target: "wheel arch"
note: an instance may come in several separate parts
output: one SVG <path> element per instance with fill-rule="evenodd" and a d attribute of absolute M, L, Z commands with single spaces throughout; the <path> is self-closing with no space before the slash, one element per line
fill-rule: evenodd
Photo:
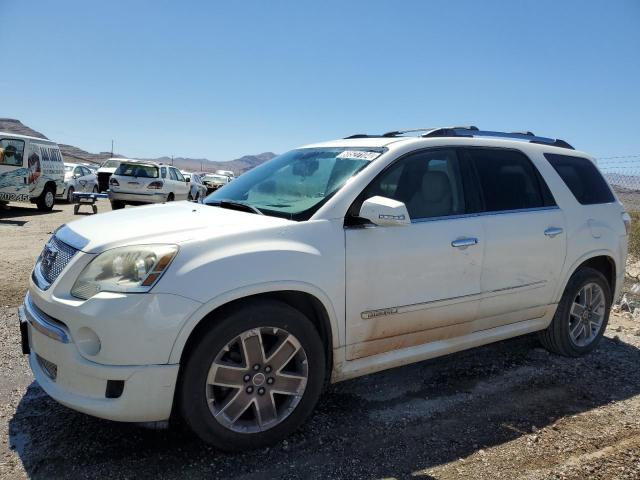
<path fill-rule="evenodd" d="M 615 260 L 615 256 L 612 252 L 605 250 L 600 250 L 586 254 L 575 261 L 569 270 L 555 296 L 555 302 L 559 301 L 570 279 L 579 268 L 587 267 L 595 269 L 604 275 L 609 284 L 612 295 L 615 295 L 618 270 Z"/>
<path fill-rule="evenodd" d="M 53 180 L 47 180 L 43 186 L 42 185 L 42 189 L 38 195 L 30 198 L 31 203 L 36 203 L 40 197 L 42 197 L 45 193 L 48 187 L 53 189 L 54 201 L 55 203 L 55 197 L 57 196 L 58 192 L 57 183 Z"/>
<path fill-rule="evenodd" d="M 339 338 L 337 318 L 334 309 L 327 296 L 320 291 L 315 291 L 311 286 L 289 285 L 267 285 L 260 289 L 256 286 L 231 292 L 204 304 L 192 315 L 182 328 L 175 341 L 169 359 L 169 363 L 183 363 L 199 337 L 199 332 L 218 320 L 229 310 L 239 307 L 248 302 L 263 299 L 279 300 L 304 314 L 312 321 L 324 343 L 328 377 L 330 379 L 333 362 L 333 349 L 339 345 Z"/>

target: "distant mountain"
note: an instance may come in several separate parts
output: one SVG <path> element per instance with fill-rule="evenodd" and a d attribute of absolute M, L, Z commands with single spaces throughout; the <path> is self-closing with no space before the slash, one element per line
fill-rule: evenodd
<path fill-rule="evenodd" d="M 275 157 L 274 153 L 266 152 L 256 155 L 246 155 L 240 158 L 228 161 L 213 161 L 205 158 L 198 159 L 175 157 L 172 164 L 183 170 L 194 171 L 205 171 L 212 172 L 220 169 L 233 171 L 238 175 Z M 91 153 L 74 146 L 65 144 L 58 144 L 65 161 L 84 163 L 93 163 L 100 164 L 112 156 L 110 152 Z M 32 129 L 16 119 L 0 118 L 0 131 L 37 137 L 47 139 L 45 135 Z M 169 164 L 172 163 L 171 157 L 164 156 L 153 159 L 140 159 Z M 134 158 L 114 153 L 112 157 L 125 158 Z"/>
<path fill-rule="evenodd" d="M 20 121 L 16 119 L 6 118 L 0 118 L 0 131 L 5 132 L 14 133 L 22 135 L 31 136 L 40 138 L 47 139 L 47 137 L 41 133 L 30 128 L 31 127 L 26 126 Z"/>
<path fill-rule="evenodd" d="M 228 161 L 214 161 L 206 159 L 195 159 L 179 157 L 174 157 L 173 164 L 182 170 L 193 171 L 201 171 L 230 170 L 234 171 L 237 175 L 265 162 L 275 157 L 277 155 L 269 151 L 256 155 L 246 155 L 240 158 Z M 143 159 L 167 164 L 172 164 L 172 159 L 166 156 L 152 159 Z"/>

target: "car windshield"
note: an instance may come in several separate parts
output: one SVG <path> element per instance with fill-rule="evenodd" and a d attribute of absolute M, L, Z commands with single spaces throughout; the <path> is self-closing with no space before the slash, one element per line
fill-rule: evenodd
<path fill-rule="evenodd" d="M 114 175 L 123 176 L 128 176 L 148 178 L 159 178 L 159 172 L 157 167 L 153 165 L 147 165 L 135 164 L 123 163 L 118 167 L 114 173 Z"/>
<path fill-rule="evenodd" d="M 347 180 L 365 167 L 375 158 L 383 153 L 385 149 L 359 148 L 307 148 L 294 150 L 279 156 L 253 169 L 217 190 L 205 199 L 205 204 L 218 205 L 225 201 L 245 204 L 257 209 L 263 214 L 288 218 L 294 220 L 308 220 L 316 210 L 343 186 Z"/>

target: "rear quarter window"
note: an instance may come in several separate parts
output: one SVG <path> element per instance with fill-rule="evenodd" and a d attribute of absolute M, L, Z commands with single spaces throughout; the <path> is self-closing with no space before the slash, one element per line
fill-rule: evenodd
<path fill-rule="evenodd" d="M 570 190 L 578 202 L 583 205 L 588 205 L 614 202 L 615 198 L 602 175 L 592 161 L 586 158 L 566 155 L 545 153 L 545 157 L 556 171 Z"/>

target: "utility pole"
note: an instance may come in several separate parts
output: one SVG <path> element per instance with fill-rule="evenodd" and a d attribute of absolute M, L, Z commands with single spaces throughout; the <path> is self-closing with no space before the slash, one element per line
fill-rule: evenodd
<path fill-rule="evenodd" d="M 112 138 L 111 143 L 111 158 L 113 158 L 113 151 L 114 145 L 114 141 Z"/>
<path fill-rule="evenodd" d="M 174 161 L 174 157 L 172 154 L 171 159 L 171 164 L 173 167 Z"/>

